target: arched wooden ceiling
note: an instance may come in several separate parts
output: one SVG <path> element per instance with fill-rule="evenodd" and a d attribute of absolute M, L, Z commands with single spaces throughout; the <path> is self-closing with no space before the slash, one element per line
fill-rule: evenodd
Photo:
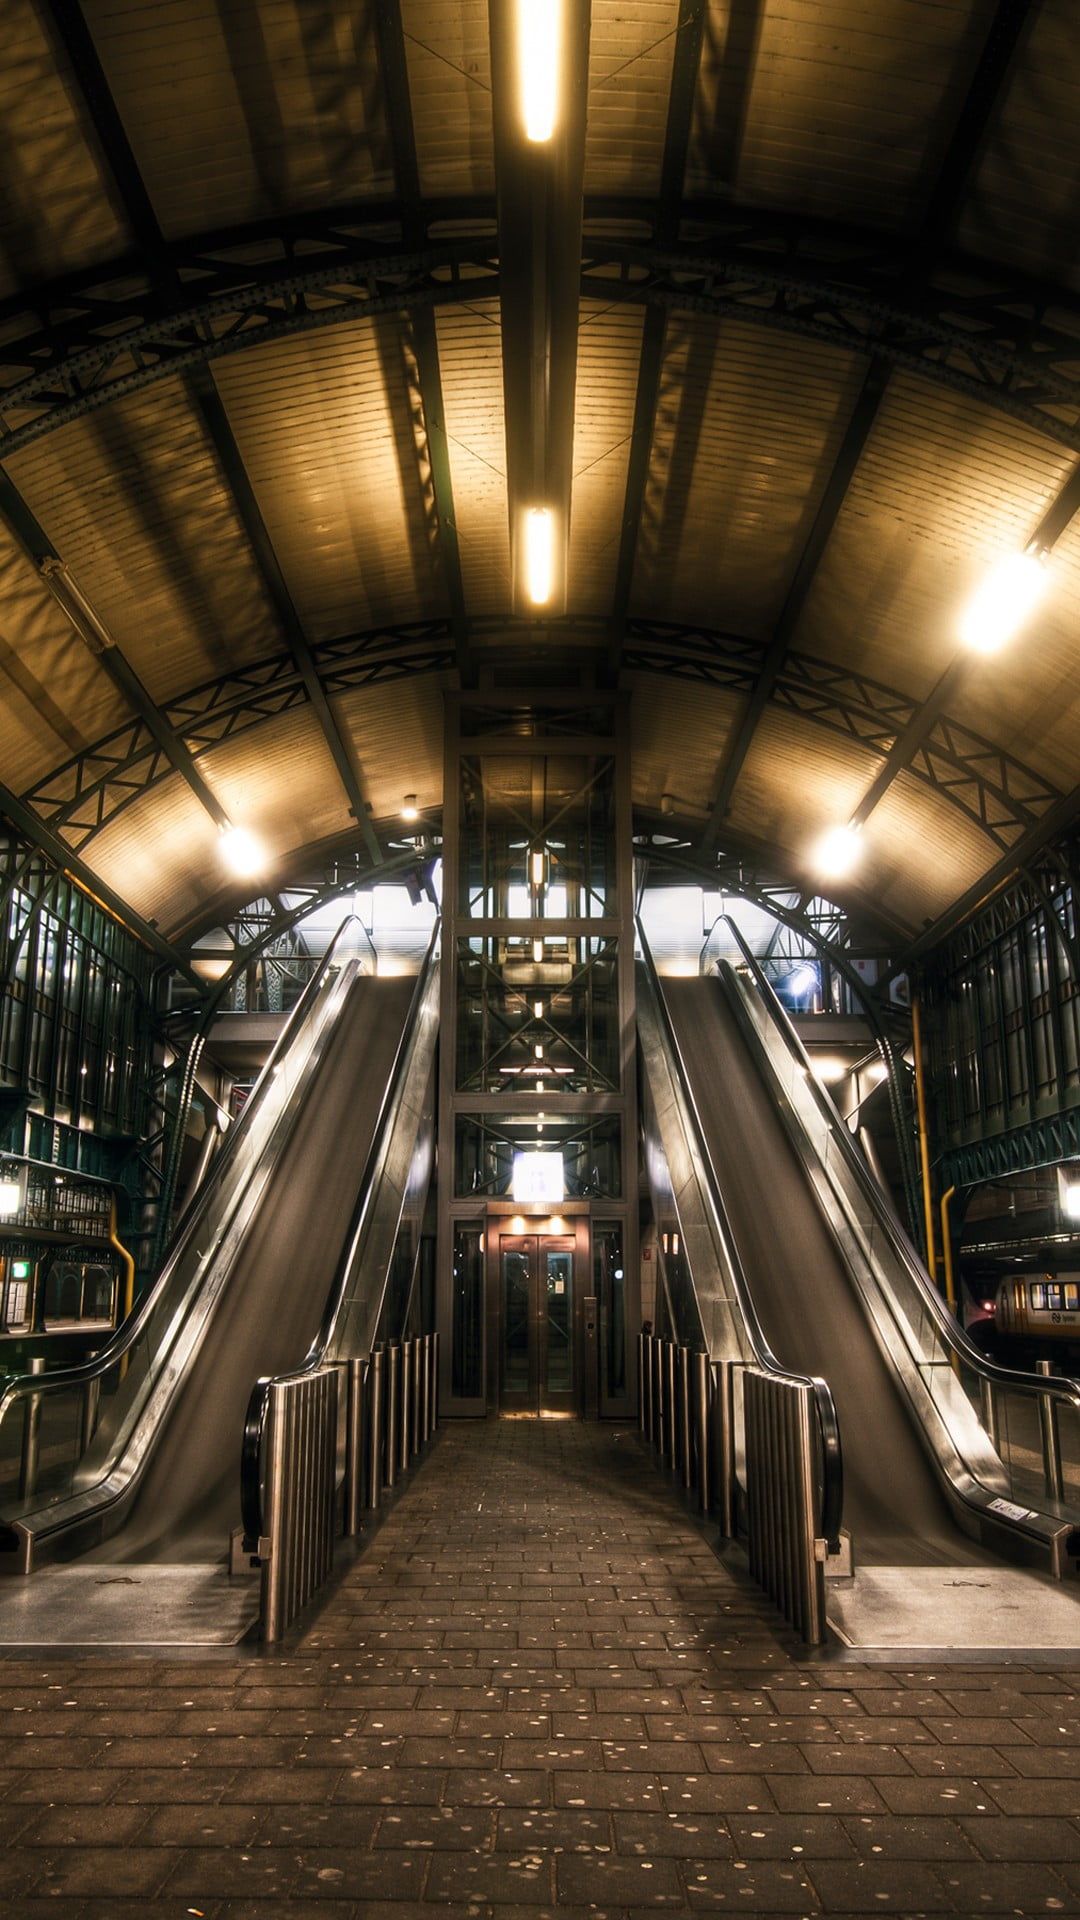
<path fill-rule="evenodd" d="M 81 0 L 5 0 L 0 120 L 0 808 L 143 920 L 181 941 L 222 909 L 215 824 L 227 817 L 258 829 L 281 883 L 317 848 L 355 844 L 369 864 L 386 859 L 404 789 L 439 816 L 443 691 L 491 676 L 622 684 L 632 692 L 634 798 L 643 824 L 674 823 L 698 860 L 745 846 L 806 885 L 812 840 L 835 821 L 864 817 L 865 866 L 841 896 L 875 914 L 895 947 L 937 924 L 1073 824 L 1080 743 L 1080 226 L 1080 45 L 1069 0 L 564 0 L 577 42 L 577 169 L 537 198 L 508 123 L 507 0 Z M 548 458 L 567 467 L 566 604 L 558 619 L 521 618 L 509 534 L 530 454 L 513 383 L 534 339 L 536 247 L 555 286 L 543 346 L 566 394 L 572 441 L 552 414 Z M 997 553 L 1035 540 L 1050 549 L 1048 598 L 1028 632 L 998 656 L 962 655 L 956 616 Z M 78 596 L 82 638 L 62 610 Z"/>

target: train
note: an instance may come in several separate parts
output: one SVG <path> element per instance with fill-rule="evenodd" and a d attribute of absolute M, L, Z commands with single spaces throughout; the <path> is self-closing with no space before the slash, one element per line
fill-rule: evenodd
<path fill-rule="evenodd" d="M 1080 1272 L 1016 1272 L 1000 1280 L 992 1294 L 982 1294 L 984 1314 L 969 1330 L 980 1346 L 1004 1361 L 1032 1356 L 1058 1358 L 1061 1364 L 1080 1358 Z"/>

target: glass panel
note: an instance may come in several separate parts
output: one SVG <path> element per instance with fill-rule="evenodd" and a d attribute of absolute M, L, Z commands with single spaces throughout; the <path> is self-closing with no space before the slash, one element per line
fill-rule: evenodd
<path fill-rule="evenodd" d="M 461 762 L 462 827 L 459 907 L 472 918 L 554 922 L 555 915 L 571 919 L 611 916 L 616 911 L 614 860 L 614 759 L 561 752 L 466 755 Z M 558 957 L 552 941 L 551 962 Z"/>
<path fill-rule="evenodd" d="M 529 1289 L 530 1267 L 529 1252 L 526 1247 L 507 1248 L 504 1241 L 502 1255 L 502 1388 L 505 1395 L 527 1395 L 529 1390 Z"/>
<path fill-rule="evenodd" d="M 622 1226 L 618 1223 L 596 1223 L 592 1235 L 593 1265 L 593 1287 L 598 1303 L 600 1343 L 600 1387 L 602 1400 L 622 1397 L 626 1391 L 626 1354 L 625 1293 Z"/>
<path fill-rule="evenodd" d="M 483 1266 L 483 1234 L 479 1227 L 458 1224 L 454 1228 L 451 1374 L 452 1392 L 455 1397 L 477 1399 L 483 1396 L 483 1343 L 484 1321 Z"/>
<path fill-rule="evenodd" d="M 564 943 L 570 955 L 559 981 L 550 980 L 551 966 L 534 966 L 527 941 L 527 958 L 520 966 L 513 957 L 513 939 L 476 937 L 459 942 L 457 1088 L 469 1092 L 512 1092 L 526 1086 L 532 1097 L 538 1079 L 551 1094 L 618 1090 L 619 1077 L 619 1039 L 616 941 L 578 937 Z"/>
<path fill-rule="evenodd" d="M 547 1333 L 545 1386 L 548 1393 L 570 1394 L 573 1384 L 572 1346 L 573 1342 L 573 1311 L 572 1298 L 573 1250 L 548 1247 L 545 1252 Z"/>

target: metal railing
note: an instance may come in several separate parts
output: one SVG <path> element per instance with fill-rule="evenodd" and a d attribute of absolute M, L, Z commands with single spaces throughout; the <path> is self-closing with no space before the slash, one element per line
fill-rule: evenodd
<path fill-rule="evenodd" d="M 825 1638 L 825 1571 L 826 1543 L 817 1530 L 818 1493 L 814 1470 L 814 1410 L 809 1382 L 748 1368 L 744 1375 L 746 1452 L 747 1544 L 750 1571 L 809 1645 L 821 1644 Z"/>
<path fill-rule="evenodd" d="M 822 1381 L 731 1360 L 710 1360 L 709 1356 L 653 1334 L 639 1335 L 639 1422 L 642 1432 L 686 1492 L 695 1494 L 699 1510 L 714 1520 L 722 1538 L 746 1537 L 750 1570 L 809 1644 L 819 1644 L 825 1639 L 824 1580 L 828 1554 L 839 1552 L 842 1499 L 839 1435 L 831 1395 Z"/>
<path fill-rule="evenodd" d="M 369 1355 L 342 1363 L 320 1364 L 255 1384 L 247 1409 L 241 1463 L 243 1553 L 259 1561 L 261 1581 L 260 1635 L 268 1643 L 279 1641 L 333 1571 L 335 1537 L 356 1537 L 429 1443 L 437 1427 L 438 1335 L 430 1333 L 374 1349 Z"/>

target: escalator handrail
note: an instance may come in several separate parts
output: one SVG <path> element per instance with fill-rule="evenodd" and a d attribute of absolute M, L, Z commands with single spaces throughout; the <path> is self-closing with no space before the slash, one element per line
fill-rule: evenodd
<path fill-rule="evenodd" d="M 438 962 L 441 925 L 437 920 L 424 959 L 386 1084 L 358 1190 L 358 1198 L 343 1244 L 343 1250 L 328 1291 L 327 1301 L 318 1333 L 301 1365 L 288 1373 L 260 1377 L 251 1389 L 244 1424 L 240 1460 L 241 1510 L 245 1549 L 265 1533 L 262 1505 L 262 1458 L 271 1389 L 275 1383 L 301 1379 L 317 1371 L 324 1363 L 357 1256 L 357 1244 L 364 1227 L 387 1126 L 400 1094 L 417 1018 Z"/>
<path fill-rule="evenodd" d="M 834 1397 L 827 1381 L 820 1376 L 799 1373 L 783 1366 L 774 1353 L 762 1328 L 727 1214 L 718 1179 L 682 1055 L 643 928 L 637 920 L 637 934 L 652 997 L 677 1074 L 678 1090 L 693 1131 L 694 1145 L 706 1177 L 706 1197 L 730 1273 L 740 1311 L 758 1367 L 765 1373 L 811 1385 L 816 1409 L 821 1450 L 822 1480 L 818 1530 L 833 1552 L 838 1550 L 843 1504 L 843 1463 L 841 1435 Z"/>
<path fill-rule="evenodd" d="M 351 912 L 340 923 L 316 972 L 312 976 L 272 1048 L 254 1090 L 231 1129 L 209 1175 L 180 1220 L 165 1261 L 157 1277 L 130 1314 L 92 1358 L 41 1374 L 0 1375 L 0 1419 L 5 1415 L 9 1405 L 32 1394 L 48 1396 L 76 1388 L 105 1375 L 133 1349 L 159 1298 L 168 1275 L 188 1248 L 209 1203 L 229 1169 L 253 1123 L 252 1116 L 259 1108 L 273 1082 L 274 1069 L 300 1030 L 331 969 L 337 965 L 336 948 L 351 923 L 362 924 Z"/>
<path fill-rule="evenodd" d="M 785 1008 L 731 916 L 722 913 L 714 921 L 702 952 L 706 950 L 718 925 L 723 924 L 732 937 L 770 1019 L 838 1145 L 847 1171 L 857 1184 L 861 1197 L 874 1213 L 875 1222 L 932 1315 L 944 1346 L 974 1371 L 1001 1387 L 1033 1395 L 1049 1395 L 1080 1411 L 1080 1383 L 1066 1377 L 1040 1375 L 1002 1365 L 980 1351 L 948 1309 L 899 1224 L 836 1107 L 826 1087 L 817 1079 L 805 1048 Z M 721 963 L 719 956 L 714 966 L 719 975 Z"/>

